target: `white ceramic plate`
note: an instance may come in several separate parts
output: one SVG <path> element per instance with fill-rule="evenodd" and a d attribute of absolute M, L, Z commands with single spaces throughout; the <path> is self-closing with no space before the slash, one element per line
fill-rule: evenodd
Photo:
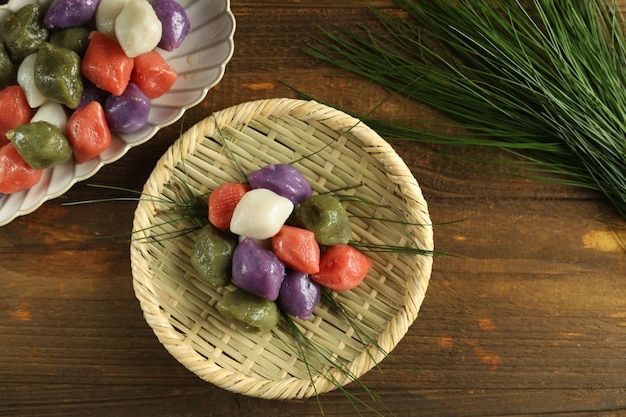
<path fill-rule="evenodd" d="M 118 134 L 114 136 L 112 145 L 97 158 L 78 165 L 73 159 L 56 167 L 45 170 L 39 183 L 27 191 L 0 197 L 0 226 L 7 224 L 18 216 L 31 213 L 46 201 L 64 194 L 73 184 L 93 176 L 103 165 L 112 163 L 122 157 L 130 148 L 140 145 L 154 136 L 160 129 L 177 121 L 186 110 L 196 105 L 205 98 L 209 90 L 217 84 L 222 78 L 227 64 L 231 59 L 234 49 L 235 19 L 230 9 L 229 0 L 178 0 L 186 9 L 191 25 L 191 30 L 181 46 L 172 52 L 160 51 L 179 76 L 173 88 L 166 94 L 152 101 L 148 125 L 139 131 L 128 134 Z M 22 0 L 12 0 L 6 5 L 0 6 L 0 19 L 24 5 L 34 1 Z M 39 0 L 39 4 L 48 4 L 49 0 Z"/>

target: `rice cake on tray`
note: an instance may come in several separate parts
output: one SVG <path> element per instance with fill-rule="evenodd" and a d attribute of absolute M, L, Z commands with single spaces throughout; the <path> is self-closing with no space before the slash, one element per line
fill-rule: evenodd
<path fill-rule="evenodd" d="M 360 121 L 342 112 L 316 102 L 280 98 L 243 103 L 217 112 L 188 129 L 161 158 L 145 185 L 134 218 L 131 257 L 134 289 L 146 319 L 161 343 L 180 363 L 204 380 L 231 391 L 251 396 L 270 399 L 304 398 L 330 391 L 359 377 L 385 358 L 401 340 L 417 317 L 429 282 L 432 266 L 433 234 L 427 204 L 416 180 L 406 165 L 387 142 Z M 334 364 L 313 365 L 317 359 L 311 354 L 305 360 L 298 354 L 300 347 L 283 325 L 264 335 L 241 330 L 216 309 L 216 303 L 230 287 L 214 288 L 197 276 L 189 260 L 198 226 L 197 220 L 176 208 L 181 201 L 192 201 L 205 208 L 208 194 L 222 183 L 245 181 L 244 173 L 275 163 L 293 163 L 310 182 L 314 193 L 341 190 L 342 195 L 351 195 L 346 207 L 351 219 L 352 241 L 380 248 L 392 246 L 416 248 L 425 252 L 390 250 L 365 250 L 373 265 L 363 282 L 352 290 L 333 293 L 341 306 L 355 314 L 361 327 L 357 332 L 336 309 L 322 301 L 307 321 L 293 320 L 308 339 L 336 358 Z"/>

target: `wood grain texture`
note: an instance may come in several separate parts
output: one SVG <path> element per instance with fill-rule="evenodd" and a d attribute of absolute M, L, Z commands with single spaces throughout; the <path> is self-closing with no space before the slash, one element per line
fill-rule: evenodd
<path fill-rule="evenodd" d="M 604 417 L 626 415 L 626 256 L 613 231 L 595 218 L 599 213 L 618 220 L 608 203 L 595 193 L 510 177 L 490 175 L 428 147 L 405 143 L 394 143 L 421 185 L 435 223 L 436 248 L 451 255 L 436 258 L 431 283 L 417 321 L 392 355 L 413 371 L 387 360 L 361 380 L 380 395 L 397 416 L 517 416 Z M 133 291 L 127 238 L 84 239 L 129 233 L 135 204 L 122 202 L 72 206 L 63 204 L 93 198 L 120 196 L 119 192 L 87 186 L 101 184 L 140 189 L 158 159 L 185 128 L 220 109 L 249 100 L 295 96 L 288 84 L 336 105 L 367 112 L 386 96 L 385 92 L 307 56 L 302 50 L 316 26 L 372 21 L 364 0 L 272 1 L 233 0 L 232 9 L 237 17 L 236 52 L 221 83 L 180 122 L 160 132 L 155 138 L 59 198 L 44 204 L 39 210 L 0 229 L 0 416 L 206 416 L 305 417 L 321 415 L 316 400 L 266 401 L 229 393 L 204 382 L 178 364 L 160 345 L 143 318 Z M 357 416 L 340 391 L 321 396 L 326 416 Z M 391 117 L 413 111 L 397 101 L 385 110 Z M 385 0 L 375 0 L 376 6 L 391 6 Z"/>

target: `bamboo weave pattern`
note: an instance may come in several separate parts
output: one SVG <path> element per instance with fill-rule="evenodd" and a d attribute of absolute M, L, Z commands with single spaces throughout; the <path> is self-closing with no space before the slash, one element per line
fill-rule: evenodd
<path fill-rule="evenodd" d="M 131 255 L 134 288 L 146 320 L 164 347 L 183 365 L 202 379 L 233 392 L 269 399 L 304 398 L 332 390 L 337 386 L 321 375 L 309 376 L 306 365 L 294 352 L 295 346 L 289 346 L 290 337 L 280 332 L 258 335 L 239 330 L 216 310 L 215 305 L 225 289 L 214 289 L 196 277 L 189 260 L 195 233 L 181 233 L 177 238 L 163 238 L 185 230 L 191 222 L 173 213 L 165 200 L 175 200 L 182 190 L 192 189 L 195 195 L 206 195 L 220 183 L 245 180 L 237 165 L 249 173 L 269 163 L 293 163 L 309 180 L 316 193 L 362 184 L 341 193 L 356 196 L 361 201 L 347 202 L 355 241 L 381 245 L 401 245 L 433 250 L 433 234 L 426 201 L 413 175 L 391 146 L 372 130 L 351 116 L 316 102 L 287 99 L 272 99 L 245 103 L 215 113 L 189 129 L 161 158 L 146 184 L 135 214 Z M 341 303 L 359 316 L 361 327 L 388 353 L 398 344 L 416 318 L 427 289 L 432 266 L 432 256 L 386 252 L 367 252 L 374 263 L 370 273 L 358 288 L 337 295 Z M 353 329 L 329 307 L 321 303 L 308 321 L 299 323 L 306 335 L 328 350 L 356 376 L 361 376 L 385 357 L 383 353 L 360 342 Z M 342 385 L 351 382 L 344 372 L 327 366 L 328 373 Z M 376 219 L 395 219 L 399 222 L 380 221 Z"/>

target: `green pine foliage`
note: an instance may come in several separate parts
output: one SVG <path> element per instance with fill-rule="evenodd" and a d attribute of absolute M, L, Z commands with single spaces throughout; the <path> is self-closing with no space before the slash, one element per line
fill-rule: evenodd
<path fill-rule="evenodd" d="M 457 145 L 497 147 L 523 157 L 523 165 L 533 177 L 596 190 L 605 194 L 621 215 L 626 216 L 626 41 L 623 16 L 614 0 L 392 0 L 404 12 L 391 14 L 372 8 L 381 28 L 376 30 L 364 26 L 323 29 L 307 49 L 308 54 L 352 72 L 433 109 L 449 118 L 451 126 L 468 133 L 461 136 L 427 125 L 409 124 L 363 116 L 363 120 L 387 139 L 418 140 Z"/>

